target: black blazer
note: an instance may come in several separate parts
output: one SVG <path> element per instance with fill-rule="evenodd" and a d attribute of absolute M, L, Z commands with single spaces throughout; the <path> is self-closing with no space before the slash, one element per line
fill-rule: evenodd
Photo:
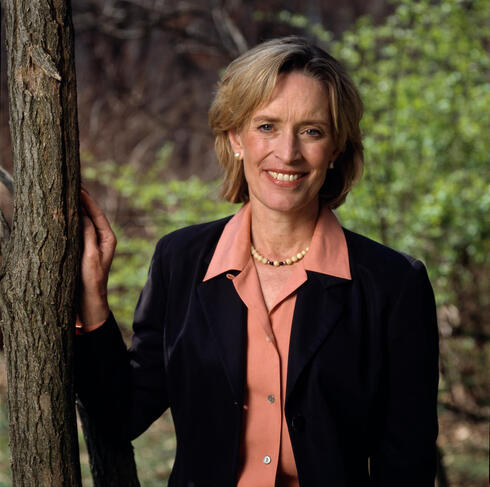
<path fill-rule="evenodd" d="M 438 430 L 436 408 L 438 381 L 438 336 L 433 293 L 423 263 L 344 229 L 348 248 L 352 281 L 308 271 L 308 280 L 299 288 L 290 341 L 285 412 L 301 487 L 358 487 L 363 486 L 418 487 L 433 486 L 436 466 L 435 444 Z M 79 399 L 93 418 L 109 435 L 117 432 L 131 438 L 138 436 L 170 406 L 177 436 L 177 452 L 169 486 L 204 487 L 232 487 L 237 481 L 245 380 L 246 308 L 235 291 L 232 281 L 223 275 L 202 282 L 217 242 L 228 219 L 183 229 L 168 235 L 159 241 L 134 317 L 134 335 L 131 348 L 127 352 L 113 317 L 99 329 L 76 338 L 76 385 Z"/>

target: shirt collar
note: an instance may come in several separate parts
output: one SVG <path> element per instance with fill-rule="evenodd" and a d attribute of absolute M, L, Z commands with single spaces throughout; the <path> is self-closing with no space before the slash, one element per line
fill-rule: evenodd
<path fill-rule="evenodd" d="M 348 250 L 344 232 L 333 211 L 325 205 L 322 204 L 308 253 L 305 256 L 302 262 L 306 270 L 326 274 L 345 279 L 351 280 L 350 268 Z"/>
<path fill-rule="evenodd" d="M 237 270 L 241 271 L 245 268 L 250 256 L 250 245 L 251 239 L 250 235 L 251 221 L 251 208 L 250 203 L 247 203 L 231 218 L 225 226 L 217 245 L 203 281 L 206 281 L 218 275 L 231 270 Z"/>
<path fill-rule="evenodd" d="M 326 205 L 322 205 L 308 252 L 302 261 L 305 270 L 326 274 L 350 280 L 351 278 L 348 251 L 344 233 L 334 213 Z M 243 271 L 250 258 L 250 241 L 251 207 L 250 203 L 246 203 L 227 223 L 219 240 L 203 281 L 207 281 L 220 274 L 233 270 Z"/>

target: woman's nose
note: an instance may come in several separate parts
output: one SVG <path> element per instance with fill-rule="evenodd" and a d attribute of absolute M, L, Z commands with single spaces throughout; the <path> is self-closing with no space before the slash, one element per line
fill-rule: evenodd
<path fill-rule="evenodd" d="M 283 163 L 287 164 L 292 163 L 300 159 L 300 153 L 299 142 L 296 135 L 293 131 L 284 131 L 276 140 L 275 154 Z"/>

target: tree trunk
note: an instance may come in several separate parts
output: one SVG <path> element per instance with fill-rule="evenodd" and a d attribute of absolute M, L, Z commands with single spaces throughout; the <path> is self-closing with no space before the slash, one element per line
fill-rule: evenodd
<path fill-rule="evenodd" d="M 97 427 L 90 419 L 90 417 L 83 407 L 79 402 L 78 407 L 79 414 L 82 421 L 84 434 L 90 459 L 90 466 L 95 487 L 140 487 L 134 457 L 133 449 L 130 442 L 123 442 L 116 440 L 110 443 L 106 436 L 98 434 Z"/>
<path fill-rule="evenodd" d="M 0 275 L 0 323 L 4 335 L 7 366 L 9 427 L 13 486 L 81 486 L 73 382 L 73 351 L 76 293 L 79 272 L 80 250 L 79 202 L 80 178 L 73 30 L 69 0 L 5 0 L 10 123 L 13 146 L 15 191 L 14 204 L 14 222 L 12 230 L 0 220 L 3 260 Z M 131 444 L 108 444 L 100 439 L 86 415 L 81 411 L 95 486 L 139 486 Z"/>
<path fill-rule="evenodd" d="M 13 486 L 81 486 L 72 369 L 75 310 L 74 306 L 80 255 L 80 233 L 78 213 L 80 179 L 73 46 L 73 32 L 69 5 L 61 0 L 5 0 L 10 125 L 13 148 L 15 192 L 14 201 L 14 222 L 8 246 L 2 263 L 0 305 L 7 366 L 9 430 Z"/>
<path fill-rule="evenodd" d="M 0 267 L 1 269 L 2 256 L 9 240 L 12 222 L 13 192 L 13 181 L 9 173 L 0 166 Z M 3 336 L 0 327 L 0 351 L 3 351 Z"/>

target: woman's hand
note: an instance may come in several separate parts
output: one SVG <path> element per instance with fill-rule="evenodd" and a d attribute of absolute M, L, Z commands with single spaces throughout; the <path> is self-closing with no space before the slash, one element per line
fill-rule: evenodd
<path fill-rule="evenodd" d="M 81 195 L 83 230 L 83 251 L 81 265 L 81 291 L 79 307 L 79 320 L 83 325 L 84 332 L 96 328 L 106 320 L 110 313 L 107 298 L 107 284 L 109 272 L 116 245 L 116 238 L 105 215 L 100 208 L 90 196 L 82 185 Z"/>

